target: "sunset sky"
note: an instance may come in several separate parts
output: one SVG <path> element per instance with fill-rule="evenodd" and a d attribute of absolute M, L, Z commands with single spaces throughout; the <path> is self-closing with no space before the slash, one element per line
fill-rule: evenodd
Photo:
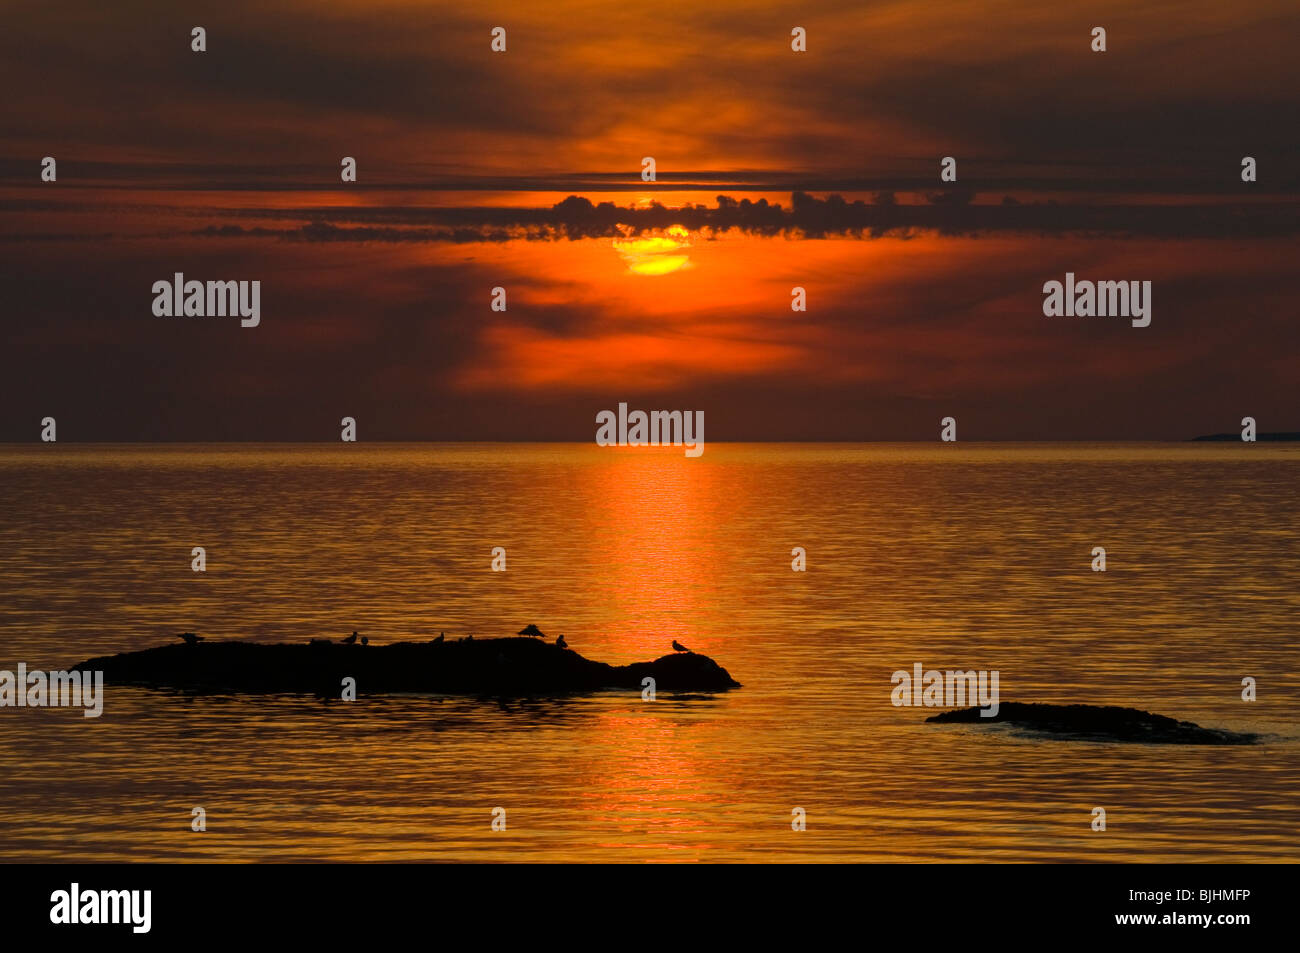
<path fill-rule="evenodd" d="M 1300 430 L 1295 293 L 1300 82 L 1295 2 L 1206 3 L 650 3 L 192 2 L 182 11 L 150 2 L 7 3 L 0 40 L 0 299 L 0 440 L 36 441 L 42 416 L 58 418 L 60 440 L 336 440 L 341 416 L 355 416 L 361 439 L 592 440 L 596 412 L 618 406 L 705 410 L 708 440 L 936 440 L 941 416 L 957 416 L 962 439 L 1181 439 L 1258 420 L 1260 430 Z M 1044 318 L 1041 285 L 1070 271 L 1084 279 L 1151 280 L 1153 323 L 1139 330 L 1120 318 Z M 181 271 L 192 280 L 261 280 L 262 325 L 245 329 L 233 318 L 158 318 L 151 312 L 151 284 Z M 939 182 L 940 157 L 957 157 L 958 183 Z M 357 158 L 358 183 L 339 182 L 341 157 Z M 57 158 L 58 182 L 40 181 L 41 157 Z M 790 51 L 793 26 L 807 28 L 808 53 Z M 507 53 L 489 50 L 492 27 L 507 28 Z M 1241 182 L 1241 157 L 1257 159 L 1259 181 Z M 640 181 L 642 156 L 656 158 L 658 182 Z M 790 311 L 794 285 L 807 288 L 808 312 Z M 207 52 L 190 51 L 191 27 L 207 29 Z M 1108 52 L 1090 50 L 1092 27 L 1106 27 Z M 508 311 L 489 310 L 494 286 L 507 288 Z"/>

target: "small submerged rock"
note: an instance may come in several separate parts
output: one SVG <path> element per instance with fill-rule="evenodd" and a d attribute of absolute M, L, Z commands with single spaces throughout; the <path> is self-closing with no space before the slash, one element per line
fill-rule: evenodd
<path fill-rule="evenodd" d="M 1006 723 L 1071 739 L 1156 744 L 1227 745 L 1255 744 L 1260 737 L 1255 734 L 1208 728 L 1134 708 L 1077 704 L 1068 705 L 1007 702 L 1001 704 L 995 717 L 982 717 L 982 708 L 974 707 L 943 712 L 927 718 L 927 722 L 955 724 L 989 724 Z"/>
<path fill-rule="evenodd" d="M 354 678 L 359 695 L 391 692 L 512 696 L 567 693 L 607 689 L 642 689 L 642 679 L 652 677 L 656 692 L 716 691 L 740 687 L 727 671 L 707 656 L 691 653 L 667 655 L 653 661 L 614 666 L 586 658 L 572 650 L 531 638 L 492 638 L 454 641 L 402 642 L 383 645 L 340 644 L 315 639 L 309 644 L 272 644 L 235 641 L 169 645 L 83 661 L 74 670 L 103 671 L 106 682 L 205 692 L 267 692 L 304 693 L 338 697 L 343 678 Z"/>

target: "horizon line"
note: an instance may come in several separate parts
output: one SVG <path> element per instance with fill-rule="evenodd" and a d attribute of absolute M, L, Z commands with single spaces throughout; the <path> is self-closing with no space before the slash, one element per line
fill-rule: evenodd
<path fill-rule="evenodd" d="M 1072 438 L 1026 439 L 967 438 L 951 441 L 935 439 L 856 439 L 768 438 L 756 439 L 709 439 L 706 444 L 941 444 L 977 443 L 988 444 L 1135 443 L 1179 443 L 1206 442 L 1208 438 L 1231 438 L 1219 442 L 1300 442 L 1300 431 L 1259 432 L 1255 441 L 1242 441 L 1239 433 L 1227 431 L 1180 438 Z M 361 444 L 494 444 L 597 445 L 594 440 L 499 438 L 490 439 L 456 438 L 377 438 L 353 441 L 300 439 L 224 439 L 165 440 L 131 439 L 71 440 L 44 441 L 38 440 L 0 440 L 2 447 L 57 444 L 98 445 L 145 444 L 167 445 L 220 444 L 300 444 L 306 445 Z M 644 449 L 674 449 L 678 444 L 645 444 Z M 612 448 L 630 450 L 643 449 L 642 445 Z"/>

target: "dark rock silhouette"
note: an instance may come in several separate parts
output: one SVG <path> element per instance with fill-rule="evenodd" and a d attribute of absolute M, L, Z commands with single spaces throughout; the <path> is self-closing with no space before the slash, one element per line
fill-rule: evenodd
<path fill-rule="evenodd" d="M 982 717 L 980 708 L 976 707 L 946 711 L 927 718 L 927 722 L 989 725 L 1004 723 L 1074 739 L 1139 743 L 1218 745 L 1254 744 L 1258 741 L 1258 735 L 1210 728 L 1133 708 L 1076 704 L 1068 705 L 1003 702 L 994 717 Z"/>
<path fill-rule="evenodd" d="M 653 677 L 657 691 L 716 691 L 740 687 L 722 667 L 706 656 L 695 654 L 665 656 L 655 660 L 617 667 L 588 659 L 575 651 L 527 637 L 442 642 L 404 642 L 371 646 L 364 652 L 353 646 L 314 641 L 310 644 L 266 644 L 235 641 L 172 645 L 86 660 L 73 670 L 102 671 L 107 682 L 203 692 L 272 692 L 338 695 L 343 677 L 355 677 L 358 694 L 397 692 L 507 696 L 568 693 L 605 689 L 642 689 L 642 678 Z"/>

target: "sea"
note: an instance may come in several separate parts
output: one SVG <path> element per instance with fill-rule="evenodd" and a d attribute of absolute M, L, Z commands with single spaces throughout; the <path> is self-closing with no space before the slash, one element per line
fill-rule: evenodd
<path fill-rule="evenodd" d="M 107 684 L 101 718 L 70 708 L 0 708 L 0 861 L 301 861 L 856 862 L 1295 861 L 1300 840 L 1300 518 L 1300 444 L 1179 443 L 709 444 L 698 459 L 677 448 L 598 447 L 592 444 L 0 444 L 0 670 L 67 668 L 88 658 L 168 644 L 186 630 L 212 641 L 300 642 L 361 632 L 372 643 L 512 635 L 531 622 L 587 657 L 615 664 L 659 658 L 676 640 L 722 664 L 743 687 L 718 694 L 610 692 L 520 699 L 366 694 L 351 702 L 287 695 L 203 695 Z M 998 671 L 1001 701 L 1121 705 L 1261 736 L 1252 746 L 1181 746 L 1065 740 L 1002 725 L 927 724 L 937 709 L 894 705 L 892 674 L 923 668 Z"/>

